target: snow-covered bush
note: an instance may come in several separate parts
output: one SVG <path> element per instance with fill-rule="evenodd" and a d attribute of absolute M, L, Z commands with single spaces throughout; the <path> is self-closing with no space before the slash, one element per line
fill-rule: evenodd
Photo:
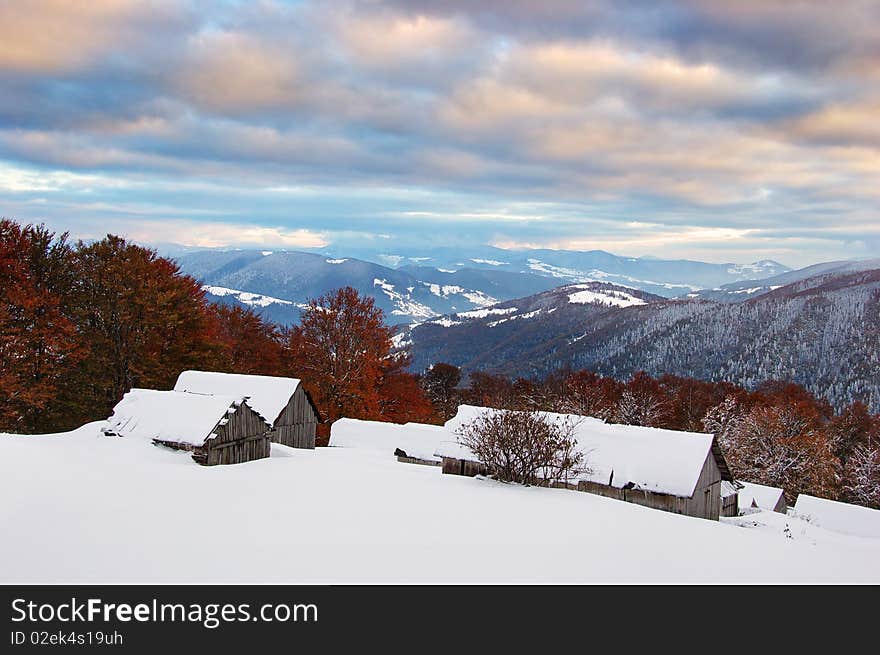
<path fill-rule="evenodd" d="M 488 468 L 490 475 L 499 480 L 527 484 L 540 484 L 566 482 L 585 470 L 583 453 L 578 451 L 575 436 L 575 424 L 568 420 L 556 421 L 549 420 L 537 412 L 515 411 L 496 411 L 484 413 L 458 429 L 459 441 L 473 452 L 480 462 Z"/>

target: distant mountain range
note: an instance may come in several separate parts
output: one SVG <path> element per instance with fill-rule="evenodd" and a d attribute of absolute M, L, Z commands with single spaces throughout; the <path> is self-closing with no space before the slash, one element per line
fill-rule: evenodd
<path fill-rule="evenodd" d="M 744 265 L 622 257 L 601 251 L 581 252 L 544 250 L 510 251 L 486 246 L 467 250 L 442 248 L 399 254 L 364 249 L 352 253 L 242 250 L 220 250 L 174 251 L 174 256 L 184 271 L 203 281 L 210 297 L 217 302 L 253 307 L 266 318 L 284 324 L 296 323 L 307 300 L 347 284 L 376 299 L 391 324 L 407 324 L 454 312 L 466 311 L 546 291 L 567 282 L 605 281 L 669 298 L 745 280 L 779 275 L 790 269 L 770 260 Z"/>
<path fill-rule="evenodd" d="M 585 368 L 624 379 L 639 369 L 657 375 L 669 373 L 712 380 L 727 380 L 750 388 L 771 377 L 798 382 L 838 407 L 857 399 L 867 402 L 875 412 L 880 411 L 880 270 L 858 270 L 863 264 L 846 264 L 817 269 L 820 274 L 777 286 L 739 302 L 718 302 L 700 298 L 668 299 L 617 285 L 594 283 L 570 285 L 472 312 L 436 318 L 400 331 L 396 341 L 413 355 L 413 370 L 421 370 L 439 360 L 463 367 L 466 371 L 481 370 L 513 376 L 540 376 L 562 367 Z"/>
<path fill-rule="evenodd" d="M 281 324 L 297 323 L 307 300 L 346 285 L 374 298 L 389 323 L 398 326 L 395 344 L 410 351 L 414 371 L 442 360 L 469 370 L 484 370 L 516 376 L 540 376 L 561 367 L 584 368 L 623 378 L 640 369 L 653 374 L 669 373 L 752 386 L 772 377 L 794 380 L 838 406 L 857 398 L 869 402 L 875 412 L 880 410 L 880 260 L 830 262 L 793 270 L 769 260 L 743 265 L 622 257 L 603 252 L 509 251 L 488 247 L 467 249 L 440 248 L 403 254 L 363 249 L 354 253 L 239 250 L 204 250 L 174 253 L 183 270 L 201 280 L 210 299 L 222 303 L 251 307 L 266 318 Z"/>

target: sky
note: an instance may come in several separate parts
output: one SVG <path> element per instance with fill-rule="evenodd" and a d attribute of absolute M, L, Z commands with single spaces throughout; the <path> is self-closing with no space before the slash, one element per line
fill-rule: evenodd
<path fill-rule="evenodd" d="M 601 249 L 623 255 L 742 262 L 771 258 L 794 267 L 839 258 L 880 257 L 880 1 L 739 0 L 735 2 L 626 0 L 379 0 L 223 2 L 0 0 L 0 215 L 93 239 L 111 231 L 141 242 L 211 247 L 386 248 L 488 244 L 506 248 Z"/>

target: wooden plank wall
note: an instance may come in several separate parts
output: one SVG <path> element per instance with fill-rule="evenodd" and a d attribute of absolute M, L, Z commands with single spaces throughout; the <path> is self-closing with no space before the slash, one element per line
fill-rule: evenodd
<path fill-rule="evenodd" d="M 622 489 L 603 484 L 585 481 L 579 481 L 576 486 L 577 490 L 674 513 L 713 520 L 718 520 L 721 512 L 721 473 L 711 452 L 705 461 L 692 498 L 688 498 L 636 489 Z M 442 473 L 449 474 L 471 476 L 488 473 L 486 467 L 476 462 L 444 457 L 442 461 Z"/>
<path fill-rule="evenodd" d="M 269 425 L 246 404 L 241 404 L 233 414 L 227 414 L 228 421 L 225 425 L 219 426 L 215 429 L 217 437 L 206 442 L 205 446 L 194 453 L 193 458 L 200 463 L 208 465 L 234 464 L 269 457 L 270 453 Z"/>
<path fill-rule="evenodd" d="M 311 449 L 315 447 L 315 438 L 317 425 L 319 420 L 307 398 L 302 386 L 300 384 L 292 396 L 288 404 L 277 418 L 274 425 L 275 429 L 271 436 L 271 441 L 292 447 Z"/>

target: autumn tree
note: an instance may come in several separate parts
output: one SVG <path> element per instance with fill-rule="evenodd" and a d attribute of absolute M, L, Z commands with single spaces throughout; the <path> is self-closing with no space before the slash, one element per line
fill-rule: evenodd
<path fill-rule="evenodd" d="M 478 406 L 509 409 L 516 409 L 519 405 L 517 395 L 513 383 L 506 377 L 481 371 L 476 371 L 469 374 L 469 385 L 462 395 L 464 401 L 468 404 Z"/>
<path fill-rule="evenodd" d="M 569 375 L 566 382 L 566 391 L 559 411 L 566 413 L 588 416 L 609 420 L 613 418 L 622 392 L 622 385 L 614 379 L 597 375 L 591 371 L 581 370 Z"/>
<path fill-rule="evenodd" d="M 869 412 L 866 406 L 860 402 L 855 402 L 847 407 L 830 421 L 827 427 L 830 446 L 835 455 L 840 461 L 845 469 L 855 449 L 868 443 L 875 428 L 875 419 Z"/>
<path fill-rule="evenodd" d="M 778 402 L 770 404 L 753 404 L 749 409 L 742 406 L 732 396 L 708 413 L 704 425 L 707 430 L 716 434 L 736 478 L 744 480 L 783 488 L 790 503 L 801 493 L 834 499 L 837 495 L 839 464 L 832 451 L 820 416 L 811 403 L 795 402 Z"/>
<path fill-rule="evenodd" d="M 287 344 L 291 370 L 302 379 L 329 424 L 341 417 L 374 419 L 381 415 L 379 387 L 392 346 L 392 330 L 385 325 L 382 312 L 370 297 L 361 297 L 353 287 L 345 287 L 310 300 L 300 324 L 288 331 Z"/>
<path fill-rule="evenodd" d="M 71 264 L 71 251 L 66 235 L 57 236 L 42 226 L 20 226 L 12 221 L 2 220 L 0 224 L 0 428 L 25 432 L 50 431 L 56 428 L 55 415 L 51 410 L 62 386 L 83 356 L 80 337 L 68 314 L 68 304 L 74 280 Z"/>
<path fill-rule="evenodd" d="M 653 427 L 664 427 L 668 409 L 667 397 L 659 383 L 642 370 L 635 373 L 624 386 L 613 417 L 614 422 L 630 425 Z"/>
<path fill-rule="evenodd" d="M 78 370 L 79 376 L 67 398 L 73 414 L 78 408 L 81 420 L 104 417 L 125 392 L 134 386 L 162 389 L 170 389 L 181 370 L 193 368 L 209 368 L 216 359 L 221 344 L 211 338 L 212 325 L 201 285 L 193 278 L 183 274 L 173 261 L 158 256 L 154 250 L 134 245 L 119 237 L 109 235 L 100 241 L 90 244 L 78 243 L 73 264 L 78 282 L 75 292 L 75 318 L 89 348 L 88 356 Z"/>
<path fill-rule="evenodd" d="M 282 335 L 277 325 L 264 320 L 252 310 L 236 306 L 213 304 L 208 307 L 213 325 L 213 337 L 217 339 L 222 346 L 213 369 L 221 371 L 246 374 L 269 375 L 280 375 L 282 371 L 283 350 Z"/>
<path fill-rule="evenodd" d="M 398 423 L 414 422 L 421 423 L 435 423 L 438 417 L 432 404 L 419 382 L 418 377 L 406 371 L 409 361 L 404 355 L 397 353 L 386 358 L 378 386 L 379 400 L 379 415 L 382 420 Z"/>

